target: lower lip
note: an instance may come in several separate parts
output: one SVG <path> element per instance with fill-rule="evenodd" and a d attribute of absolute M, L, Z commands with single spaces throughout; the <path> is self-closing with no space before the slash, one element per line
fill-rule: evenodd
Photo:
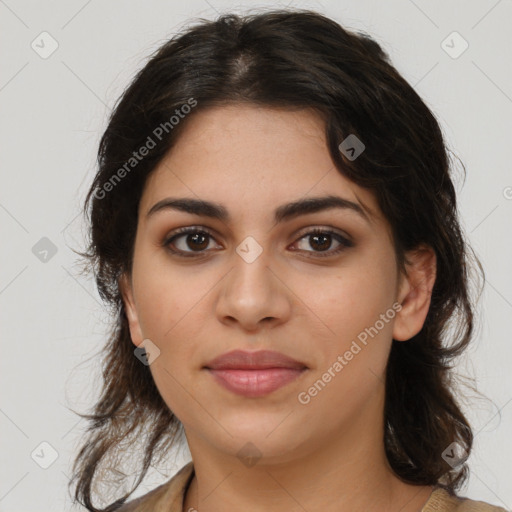
<path fill-rule="evenodd" d="M 270 369 L 252 370 L 245 370 L 225 369 L 221 370 L 207 369 L 219 383 L 227 389 L 237 394 L 249 397 L 254 397 L 263 396 L 272 392 L 282 387 L 296 379 L 303 373 L 306 368 L 301 369 L 285 368 L 268 368 Z"/>

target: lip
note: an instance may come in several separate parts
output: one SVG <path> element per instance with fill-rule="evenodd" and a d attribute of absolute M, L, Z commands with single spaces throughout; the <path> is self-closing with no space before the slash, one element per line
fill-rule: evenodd
<path fill-rule="evenodd" d="M 253 352 L 238 350 L 233 350 L 217 357 L 205 365 L 206 368 L 217 370 L 260 370 L 272 368 L 278 368 L 301 369 L 308 367 L 303 363 L 276 351 L 264 350 Z"/>
<path fill-rule="evenodd" d="M 284 386 L 299 377 L 308 368 L 305 364 L 278 352 L 265 350 L 256 352 L 251 352 L 236 350 L 224 354 L 207 363 L 204 368 L 213 376 L 216 382 L 233 393 L 249 397 L 264 396 Z"/>

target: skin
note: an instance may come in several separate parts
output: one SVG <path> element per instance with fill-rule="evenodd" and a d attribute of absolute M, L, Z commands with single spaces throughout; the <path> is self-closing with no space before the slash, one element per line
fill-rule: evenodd
<path fill-rule="evenodd" d="M 312 110 L 288 111 L 245 105 L 230 105 L 197 111 L 188 120 L 181 138 L 149 177 L 142 194 L 131 275 L 123 275 L 120 282 L 133 343 L 138 346 L 149 338 L 161 351 L 149 368 L 164 400 L 184 426 L 196 474 L 185 497 L 184 508 L 210 512 L 230 510 L 273 511 L 420 511 L 434 488 L 403 483 L 387 464 L 383 443 L 384 375 L 392 339 L 404 343 L 421 330 L 429 308 L 435 276 L 435 252 L 425 245 L 407 254 L 411 261 L 406 274 L 398 273 L 389 224 L 382 214 L 373 193 L 349 181 L 335 167 L 326 147 L 323 123 Z M 279 351 L 309 366 L 299 378 L 264 397 L 252 398 L 236 395 L 217 384 L 203 366 L 218 355 L 234 349 Z M 308 390 L 366 328 L 371 326 L 397 302 L 402 308 L 307 405 L 299 402 L 297 394 Z M 276 206 L 295 200 L 332 194 L 360 203 L 371 213 L 370 222 L 349 209 L 332 209 L 304 215 L 276 224 L 273 217 Z M 200 198 L 221 203 L 232 217 L 229 222 L 168 209 L 147 217 L 148 209 L 166 197 Z M 322 244 L 305 235 L 315 227 L 335 231 L 354 242 L 335 256 L 322 257 Z M 188 258 L 173 255 L 162 245 L 176 229 L 189 226 L 208 228 L 214 236 L 194 243 L 186 234 L 174 242 L 174 248 L 203 256 Z M 258 258 L 249 264 L 235 250 L 250 235 L 263 249 Z M 237 452 L 250 441 L 262 455 L 252 467 L 243 464 Z M 336 250 L 340 245 L 334 237 L 326 252 Z"/>

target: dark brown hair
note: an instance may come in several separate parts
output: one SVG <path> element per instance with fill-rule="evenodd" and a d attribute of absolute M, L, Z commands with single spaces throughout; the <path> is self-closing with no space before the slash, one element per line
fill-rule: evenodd
<path fill-rule="evenodd" d="M 134 446 L 139 469 L 133 490 L 139 485 L 153 461 L 160 459 L 176 441 L 183 427 L 161 398 L 149 370 L 135 356 L 118 282 L 120 275 L 131 271 L 139 201 L 147 178 L 177 140 L 188 119 L 205 107 L 241 103 L 278 108 L 312 109 L 323 117 L 328 150 L 339 172 L 360 186 L 373 191 L 381 209 L 391 226 L 398 265 L 405 272 L 405 252 L 426 243 L 435 250 L 438 268 L 429 311 L 422 330 L 408 342 L 393 342 L 387 365 L 384 444 L 390 466 L 403 481 L 419 485 L 443 485 L 452 493 L 467 479 L 468 468 L 465 463 L 453 468 L 445 462 L 441 453 L 455 441 L 469 454 L 474 435 L 454 395 L 453 360 L 467 347 L 473 332 L 473 304 L 469 291 L 472 256 L 483 276 L 482 266 L 466 242 L 459 224 L 455 189 L 449 172 L 452 167 L 441 130 L 435 117 L 413 88 L 395 69 L 378 43 L 367 35 L 346 30 L 332 20 L 315 12 L 289 9 L 242 16 L 226 14 L 213 21 L 201 20 L 164 43 L 142 68 L 116 104 L 98 148 L 98 170 L 83 206 L 90 225 L 87 253 L 81 253 L 93 271 L 101 298 L 110 306 L 115 320 L 104 355 L 102 393 L 89 418 L 88 435 L 74 463 L 75 498 L 90 511 L 115 511 L 132 492 L 128 491 L 101 510 L 92 504 L 96 479 L 105 481 L 104 465 L 119 471 L 121 461 Z M 367 146 L 355 161 L 339 150 L 340 143 L 352 133 Z M 133 152 L 148 144 L 148 136 L 156 143 L 145 157 L 133 162 Z M 169 120 L 179 115 L 179 122 Z"/>

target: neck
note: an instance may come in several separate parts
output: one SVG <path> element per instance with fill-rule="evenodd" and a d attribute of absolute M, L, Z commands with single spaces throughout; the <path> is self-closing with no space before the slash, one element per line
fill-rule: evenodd
<path fill-rule="evenodd" d="M 350 429 L 343 428 L 304 450 L 298 449 L 286 456 L 264 457 L 248 468 L 234 455 L 221 451 L 193 432 L 187 430 L 187 438 L 194 464 L 195 475 L 185 496 L 184 511 L 193 510 L 204 512 L 219 512 L 227 510 L 250 510 L 256 512 L 300 512 L 316 510 L 327 512 L 345 510 L 364 510 L 368 512 L 389 512 L 399 510 L 403 512 L 419 512 L 431 494 L 433 487 L 412 485 L 402 482 L 390 468 L 385 454 L 383 441 L 383 415 L 371 414 L 377 409 L 369 407 L 370 414 L 362 413 L 358 422 L 352 424 Z"/>

